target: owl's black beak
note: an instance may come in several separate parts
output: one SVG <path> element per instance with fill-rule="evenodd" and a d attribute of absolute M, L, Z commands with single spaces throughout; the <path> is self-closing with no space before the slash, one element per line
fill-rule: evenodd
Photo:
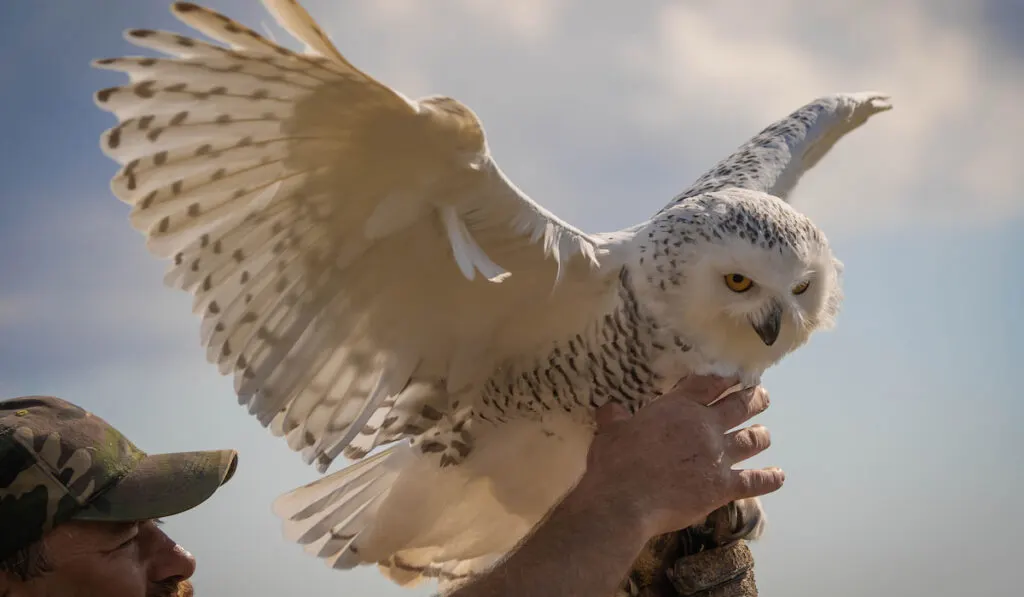
<path fill-rule="evenodd" d="M 752 321 L 752 326 L 765 345 L 770 346 L 776 341 L 780 332 L 783 312 L 782 307 L 779 303 L 773 301 L 768 312 L 758 321 Z"/>

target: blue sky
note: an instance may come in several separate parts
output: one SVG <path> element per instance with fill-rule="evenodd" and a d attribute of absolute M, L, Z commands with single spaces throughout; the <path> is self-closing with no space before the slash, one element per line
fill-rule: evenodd
<path fill-rule="evenodd" d="M 892 93 L 895 106 L 843 141 L 805 179 L 793 198 L 828 234 L 845 266 L 846 299 L 836 330 L 820 335 L 765 376 L 773 407 L 759 419 L 773 431 L 774 447 L 752 463 L 785 467 L 787 487 L 765 500 L 771 527 L 756 549 L 759 585 L 765 595 L 860 595 L 867 591 L 906 595 L 1009 594 L 1016 575 L 1017 538 L 1024 530 L 1016 505 L 1024 488 L 1020 442 L 1024 412 L 1012 371 L 1024 361 L 1024 266 L 1024 171 L 1019 165 L 1024 126 L 1024 47 L 1014 26 L 1024 14 L 1021 2 L 863 1 L 853 5 L 791 0 L 771 3 L 638 1 L 633 4 L 568 0 L 406 0 L 307 0 L 307 6 L 350 60 L 408 95 L 451 94 L 481 115 L 497 160 L 518 185 L 565 219 L 591 232 L 617 229 L 644 220 L 709 166 L 769 122 L 825 92 L 879 89 Z M 428 595 L 428 587 L 404 592 L 381 579 L 374 569 L 337 573 L 282 539 L 269 503 L 278 495 L 317 476 L 236 405 L 229 382 L 204 361 L 189 297 L 162 286 L 163 264 L 148 255 L 107 184 L 117 167 L 99 149 L 98 138 L 114 119 L 93 106 L 91 92 L 121 82 L 119 75 L 88 68 L 89 59 L 142 52 L 122 41 L 121 30 L 134 26 L 184 31 L 160 0 L 8 3 L 0 21 L 0 107 L 6 114 L 0 175 L 0 395 L 55 394 L 83 405 L 117 425 L 149 452 L 234 447 L 242 453 L 236 478 L 202 508 L 170 520 L 167 529 L 200 559 L 196 582 L 201 595 L 274 596 L 301 586 L 305 595 Z M 258 29 L 270 21 L 256 0 L 213 0 L 209 5 Z"/>

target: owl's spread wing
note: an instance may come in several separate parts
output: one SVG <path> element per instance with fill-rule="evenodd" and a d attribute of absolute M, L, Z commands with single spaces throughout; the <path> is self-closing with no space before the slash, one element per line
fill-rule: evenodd
<path fill-rule="evenodd" d="M 104 152 L 124 166 L 111 182 L 114 194 L 131 206 L 130 220 L 154 254 L 173 260 L 166 281 L 193 294 L 207 356 L 223 374 L 232 374 L 239 399 L 258 420 L 323 469 L 362 433 L 360 454 L 382 442 L 381 427 L 391 425 L 385 438 L 391 441 L 422 431 L 422 427 L 405 429 L 397 414 L 405 398 L 423 405 L 420 418 L 428 425 L 447 408 L 446 393 L 474 374 L 465 363 L 482 361 L 494 343 L 489 337 L 519 309 L 549 300 L 545 308 L 557 316 L 552 287 L 587 283 L 600 253 L 597 241 L 560 220 L 517 190 L 490 159 L 480 124 L 470 111 L 446 97 L 411 101 L 352 66 L 294 0 L 264 0 L 280 24 L 306 45 L 307 53 L 294 52 L 217 13 L 190 3 L 174 3 L 171 11 L 178 19 L 227 47 L 157 30 L 130 30 L 125 37 L 134 44 L 161 52 L 170 58 L 119 58 L 95 61 L 96 66 L 128 73 L 131 83 L 97 92 L 96 102 L 120 121 L 101 139 Z"/>
<path fill-rule="evenodd" d="M 767 127 L 713 167 L 674 200 L 672 204 L 699 194 L 731 187 L 738 187 L 764 192 L 786 200 L 805 172 L 811 169 L 841 138 L 862 125 L 874 114 L 891 109 L 888 95 L 876 92 L 858 92 L 837 94 L 816 99 Z"/>

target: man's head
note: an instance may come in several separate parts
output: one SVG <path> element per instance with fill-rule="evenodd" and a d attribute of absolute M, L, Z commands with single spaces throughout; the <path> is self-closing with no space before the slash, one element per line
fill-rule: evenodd
<path fill-rule="evenodd" d="M 191 509 L 211 496 L 234 472 L 238 456 L 232 450 L 146 455 L 105 421 L 68 402 L 52 397 L 32 396 L 0 402 L 0 597 L 33 597 L 47 595 L 126 597 L 166 597 L 185 589 L 195 566 L 192 557 L 157 528 L 159 519 Z"/>

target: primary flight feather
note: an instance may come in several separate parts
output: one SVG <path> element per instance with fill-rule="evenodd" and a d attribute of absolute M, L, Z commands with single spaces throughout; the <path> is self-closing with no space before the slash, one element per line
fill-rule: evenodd
<path fill-rule="evenodd" d="M 880 93 L 837 94 L 813 101 L 758 134 L 647 221 L 616 233 L 588 234 L 563 221 L 518 190 L 493 162 L 480 121 L 469 108 L 449 97 L 406 98 L 349 63 L 302 7 L 294 0 L 263 0 L 279 24 L 306 46 L 302 53 L 286 49 L 227 17 L 191 3 L 173 3 L 173 15 L 221 45 L 162 31 L 129 30 L 127 40 L 169 56 L 97 60 L 94 65 L 127 73 L 131 83 L 97 92 L 96 102 L 119 120 L 101 139 L 104 152 L 123 166 L 112 182 L 113 193 L 131 207 L 130 223 L 146 236 L 149 251 L 172 262 L 166 282 L 192 294 L 208 358 L 233 379 L 238 400 L 260 421 L 323 473 L 340 454 L 359 462 L 280 497 L 274 504 L 289 536 L 338 569 L 376 562 L 389 577 L 403 584 L 427 575 L 454 582 L 483 569 L 507 552 L 580 477 L 592 435 L 594 408 L 613 400 L 635 411 L 689 373 L 739 374 L 747 384 L 834 320 L 841 300 L 840 267 L 820 229 L 784 201 L 802 176 L 842 137 L 890 105 Z"/>

